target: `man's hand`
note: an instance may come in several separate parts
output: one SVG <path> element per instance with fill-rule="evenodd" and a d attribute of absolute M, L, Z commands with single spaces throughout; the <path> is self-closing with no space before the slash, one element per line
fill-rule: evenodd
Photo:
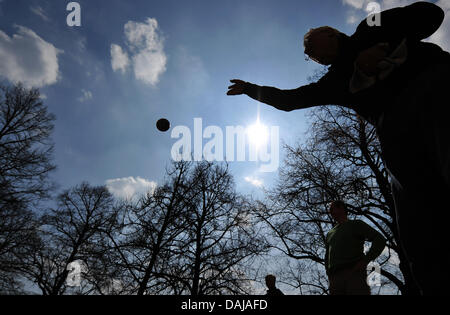
<path fill-rule="evenodd" d="M 242 95 L 247 84 L 247 82 L 241 80 L 235 79 L 230 81 L 230 82 L 235 83 L 227 88 L 229 89 L 227 95 Z"/>
<path fill-rule="evenodd" d="M 369 76 L 373 76 L 377 75 L 379 70 L 377 67 L 378 63 L 385 57 L 387 56 L 389 49 L 389 44 L 385 43 L 380 43 L 366 50 L 362 51 L 359 55 L 356 60 L 356 64 L 360 70 Z"/>

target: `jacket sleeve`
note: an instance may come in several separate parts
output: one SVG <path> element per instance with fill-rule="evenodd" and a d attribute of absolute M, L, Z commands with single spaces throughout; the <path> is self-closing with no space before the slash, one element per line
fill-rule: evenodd
<path fill-rule="evenodd" d="M 366 20 L 362 21 L 353 35 L 352 39 L 360 51 L 373 46 L 378 43 L 387 42 L 393 47 L 397 47 L 405 37 L 408 41 L 418 41 L 427 38 L 436 32 L 443 22 L 445 15 L 444 11 L 438 6 L 432 3 L 426 2 L 417 2 L 407 6 L 395 8 L 380 12 L 380 25 L 369 26 Z"/>
<path fill-rule="evenodd" d="M 248 83 L 244 91 L 245 94 L 254 99 L 261 102 L 272 106 L 280 110 L 289 111 L 323 105 L 346 105 L 344 101 L 344 94 L 349 88 L 341 84 L 346 81 L 339 76 L 338 70 L 330 69 L 319 81 L 308 85 L 302 86 L 296 89 L 288 90 L 282 90 L 274 87 L 260 86 L 254 84 Z"/>

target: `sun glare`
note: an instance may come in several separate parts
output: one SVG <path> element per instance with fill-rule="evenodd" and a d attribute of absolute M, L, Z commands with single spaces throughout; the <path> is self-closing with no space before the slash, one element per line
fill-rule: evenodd
<path fill-rule="evenodd" d="M 259 148 L 267 143 L 268 137 L 268 128 L 263 123 L 262 125 L 258 119 L 257 122 L 247 128 L 247 134 L 249 141 L 250 144 L 256 146 L 254 147 Z"/>

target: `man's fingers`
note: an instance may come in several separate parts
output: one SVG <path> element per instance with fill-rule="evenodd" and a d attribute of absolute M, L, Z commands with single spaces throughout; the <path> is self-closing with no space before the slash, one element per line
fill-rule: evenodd
<path fill-rule="evenodd" d="M 243 94 L 242 90 L 240 89 L 230 89 L 227 93 L 227 95 L 239 95 Z"/>
<path fill-rule="evenodd" d="M 244 87 L 243 86 L 238 84 L 236 84 L 229 86 L 228 89 L 238 89 L 243 90 Z"/>
<path fill-rule="evenodd" d="M 237 79 L 234 79 L 229 81 L 235 84 L 242 85 L 246 83 L 245 81 Z"/>
<path fill-rule="evenodd" d="M 229 91 L 228 90 L 227 95 L 238 95 L 243 94 L 243 91 L 245 86 L 245 82 L 241 80 L 237 79 L 229 80 L 234 84 L 228 87 Z"/>

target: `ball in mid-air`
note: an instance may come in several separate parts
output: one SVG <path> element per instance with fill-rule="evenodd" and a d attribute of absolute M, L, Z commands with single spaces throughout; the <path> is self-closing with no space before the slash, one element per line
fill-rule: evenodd
<path fill-rule="evenodd" d="M 170 123 L 167 119 L 161 118 L 163 119 L 158 120 L 156 126 L 159 131 L 164 132 L 168 131 L 170 128 Z"/>

